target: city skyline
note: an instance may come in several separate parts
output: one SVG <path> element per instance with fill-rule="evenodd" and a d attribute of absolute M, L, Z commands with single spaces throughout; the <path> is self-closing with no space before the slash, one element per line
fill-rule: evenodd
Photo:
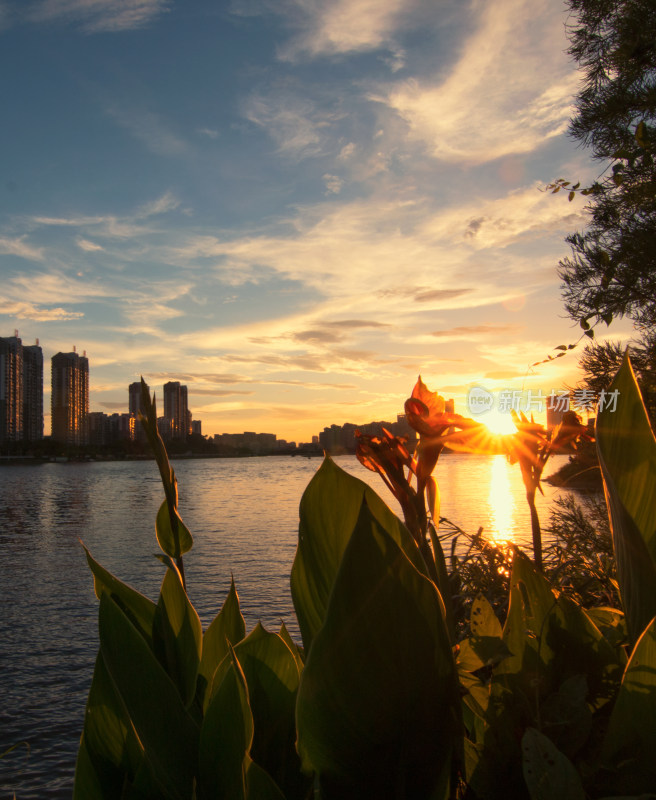
<path fill-rule="evenodd" d="M 20 329 L 24 341 L 43 340 L 46 372 L 52 355 L 78 345 L 92 360 L 89 410 L 110 413 L 125 407 L 124 388 L 142 375 L 163 403 L 163 385 L 175 381 L 188 386 L 188 402 L 207 434 L 274 429 L 286 440 L 307 441 L 328 422 L 395 418 L 420 373 L 426 384 L 464 409 L 468 389 L 553 391 L 578 382 L 577 348 L 559 360 L 545 361 L 557 346 L 578 341 L 581 330 L 564 316 L 556 265 L 570 251 L 563 237 L 586 226 L 585 197 L 545 193 L 545 185 L 559 177 L 590 184 L 600 168 L 566 136 L 579 77 L 567 54 L 566 11 L 548 0 L 513 0 L 425 3 L 415 0 L 328 0 L 324 3 L 231 0 L 227 3 L 142 0 L 137 4 L 3 0 L 0 4 L 0 63 L 4 68 L 8 122 L 0 131 L 3 151 L 11 156 L 0 189 L 0 330 Z M 631 322 L 619 320 L 607 333 L 623 342 L 632 335 Z"/>

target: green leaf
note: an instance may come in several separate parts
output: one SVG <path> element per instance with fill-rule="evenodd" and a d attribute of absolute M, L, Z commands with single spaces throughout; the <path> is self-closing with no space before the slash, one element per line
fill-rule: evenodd
<path fill-rule="evenodd" d="M 118 695 L 126 709 L 160 789 L 161 796 L 175 800 L 191 800 L 198 744 L 198 729 L 184 707 L 178 691 L 140 634 L 120 608 L 106 593 L 100 599 L 99 632 L 101 654 Z"/>
<path fill-rule="evenodd" d="M 590 609 L 586 609 L 586 613 L 598 628 L 602 634 L 612 646 L 617 647 L 626 643 L 628 635 L 625 616 L 622 612 L 615 608 L 609 607 L 595 607 Z"/>
<path fill-rule="evenodd" d="M 221 609 L 204 634 L 202 644 L 202 654 L 198 674 L 198 696 L 205 710 L 209 702 L 213 675 L 219 665 L 229 652 L 230 645 L 235 645 L 245 637 L 245 622 L 240 610 L 238 594 L 233 579 L 231 579 L 231 586 Z"/>
<path fill-rule="evenodd" d="M 169 512 L 169 504 L 166 499 L 160 507 L 156 520 L 156 533 L 158 542 L 163 551 L 170 556 L 177 559 L 183 554 L 191 549 L 193 542 L 192 535 L 184 524 L 176 508 L 173 509 L 173 523 L 175 531 L 172 526 L 171 515 Z"/>
<path fill-rule="evenodd" d="M 454 662 L 442 610 L 441 600 L 434 584 L 419 572 L 364 503 L 337 574 L 323 625 L 309 651 L 299 688 L 296 712 L 299 750 L 305 769 L 317 771 L 323 800 L 338 798 L 447 797 L 452 752 L 457 745 L 460 709 Z M 438 786 L 443 786 L 445 794 L 435 794 Z"/>
<path fill-rule="evenodd" d="M 656 486 L 656 443 L 628 355 L 626 356 L 607 393 L 619 392 L 616 411 L 609 404 L 598 413 L 596 425 L 597 448 L 611 524 L 619 587 L 631 642 L 635 641 L 656 614 Z"/>
<path fill-rule="evenodd" d="M 120 796 L 125 782 L 134 778 L 143 759 L 143 749 L 137 738 L 132 725 L 118 696 L 106 668 L 102 655 L 98 654 L 86 706 L 83 735 L 84 749 L 81 744 L 76 768 L 74 798 L 101 797 L 110 800 Z"/>
<path fill-rule="evenodd" d="M 184 704 L 188 707 L 195 696 L 197 678 L 201 655 L 202 630 L 200 620 L 182 585 L 179 571 L 168 569 L 163 580 L 159 599 L 156 609 L 153 627 L 153 649 L 160 662 L 177 687 Z"/>
<path fill-rule="evenodd" d="M 474 791 L 488 799 L 522 796 L 524 781 L 520 767 L 522 757 L 516 733 L 543 723 L 540 710 L 550 704 L 555 711 L 566 699 L 567 681 L 585 674 L 588 688 L 586 701 L 595 710 L 614 698 L 622 668 L 617 654 L 580 607 L 561 594 L 557 597 L 544 577 L 524 554 L 517 550 L 514 554 L 509 609 L 503 632 L 503 639 L 512 655 L 502 660 L 494 670 L 491 683 L 491 695 L 485 744 L 475 776 Z M 549 734 L 561 749 L 577 745 L 586 722 L 578 713 L 573 713 L 561 727 L 557 725 L 558 715 L 554 714 Z"/>
<path fill-rule="evenodd" d="M 118 579 L 102 567 L 95 559 L 83 544 L 88 564 L 92 572 L 94 580 L 94 588 L 96 595 L 100 600 L 102 593 L 107 593 L 119 606 L 148 643 L 152 643 L 152 628 L 155 611 L 155 604 L 149 599 Z"/>
<path fill-rule="evenodd" d="M 605 787 L 609 781 L 613 790 L 627 794 L 653 791 L 656 784 L 656 762 L 653 757 L 656 750 L 656 619 L 653 619 L 636 644 L 624 674 L 620 690 L 612 714 L 602 750 L 602 776 Z"/>
<path fill-rule="evenodd" d="M 249 702 L 254 722 L 254 735 L 249 755 L 273 778 L 289 800 L 306 797 L 311 783 L 300 771 L 300 760 L 296 751 L 295 703 L 299 680 L 299 669 L 294 654 L 278 634 L 266 631 L 259 623 L 248 637 L 239 643 L 234 649 L 244 674 L 248 689 Z"/>
<path fill-rule="evenodd" d="M 117 797 L 116 790 L 113 784 L 109 782 L 105 783 L 90 758 L 83 732 L 77 756 L 73 794 L 73 800 L 112 800 Z"/>
<path fill-rule="evenodd" d="M 299 671 L 299 676 L 302 671 L 304 666 L 303 655 L 299 647 L 293 640 L 283 621 L 280 628 L 279 634 L 283 640 L 288 646 L 294 657 Z"/>
<path fill-rule="evenodd" d="M 250 759 L 248 755 L 253 737 L 253 722 L 249 704 L 246 681 L 236 656 L 231 652 L 231 664 L 207 709 L 201 729 L 199 751 L 199 799 L 212 798 L 219 800 L 247 800 L 246 773 Z"/>
<path fill-rule="evenodd" d="M 199 777 L 198 800 L 286 800 L 269 774 L 251 759 L 250 750 L 253 742 L 254 728 L 250 705 L 248 688 L 245 676 L 235 651 L 230 648 L 230 666 L 225 675 L 207 710 L 201 731 L 199 754 Z"/>
<path fill-rule="evenodd" d="M 486 598 L 482 595 L 478 595 L 473 602 L 470 614 L 470 627 L 473 634 L 480 637 L 484 636 L 501 638 L 502 634 L 502 628 L 492 606 Z"/>
<path fill-rule="evenodd" d="M 363 498 L 380 524 L 404 550 L 414 565 L 423 572 L 426 568 L 412 537 L 405 527 L 371 488 L 361 481 L 343 470 L 327 457 L 305 490 L 300 505 L 299 542 L 291 574 L 291 592 L 305 649 L 307 655 L 314 638 L 322 625 L 333 583 L 345 549 L 358 519 Z"/>
<path fill-rule="evenodd" d="M 585 800 L 586 796 L 577 771 L 567 757 L 557 749 L 551 740 L 534 728 L 527 728 L 522 740 L 522 763 L 524 777 L 532 800 L 555 800 L 559 798 L 570 800 Z"/>

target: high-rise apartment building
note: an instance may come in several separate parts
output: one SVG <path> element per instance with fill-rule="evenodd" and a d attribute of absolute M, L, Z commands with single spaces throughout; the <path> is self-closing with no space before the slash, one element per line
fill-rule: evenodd
<path fill-rule="evenodd" d="M 23 346 L 23 437 L 26 442 L 36 442 L 43 439 L 43 353 L 37 338 L 36 345 Z"/>
<path fill-rule="evenodd" d="M 43 354 L 38 342 L 32 346 L 23 346 L 16 330 L 13 337 L 0 338 L 0 443 L 11 442 L 36 442 L 43 438 Z"/>
<path fill-rule="evenodd" d="M 14 337 L 0 338 L 0 443 L 21 441 L 23 436 L 23 384 L 22 345 L 16 330 Z"/>
<path fill-rule="evenodd" d="M 70 445 L 88 445 L 89 381 L 89 363 L 85 352 L 81 357 L 76 351 L 69 353 L 59 353 L 52 357 L 52 395 L 51 399 L 52 439 Z"/>
<path fill-rule="evenodd" d="M 163 386 L 164 406 L 164 417 L 170 424 L 171 438 L 186 440 L 189 428 L 189 420 L 187 386 L 182 385 L 178 382 L 168 382 Z"/>
<path fill-rule="evenodd" d="M 133 382 L 128 386 L 129 400 L 129 414 L 134 420 L 134 437 L 138 442 L 146 441 L 146 433 L 141 423 L 138 418 L 138 412 L 143 411 L 142 404 L 142 395 L 141 382 Z M 149 390 L 147 384 L 145 389 Z"/>

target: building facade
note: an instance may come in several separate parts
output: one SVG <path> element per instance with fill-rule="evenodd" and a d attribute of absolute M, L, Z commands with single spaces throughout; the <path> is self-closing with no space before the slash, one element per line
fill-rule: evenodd
<path fill-rule="evenodd" d="M 22 344 L 16 333 L 13 337 L 0 338 L 0 443 L 19 442 L 23 437 L 23 383 Z"/>
<path fill-rule="evenodd" d="M 43 439 L 44 422 L 43 409 L 43 353 L 37 338 L 36 345 L 23 346 L 23 437 L 26 442 L 33 443 Z"/>
<path fill-rule="evenodd" d="M 52 424 L 52 439 L 66 445 L 88 445 L 89 381 L 89 363 L 85 353 L 81 356 L 75 351 L 70 353 L 58 353 L 51 359 L 52 375 L 51 416 Z"/>
<path fill-rule="evenodd" d="M 38 342 L 32 346 L 24 346 L 16 330 L 13 337 L 0 338 L 0 444 L 12 442 L 37 442 L 43 438 L 43 354 Z"/>
<path fill-rule="evenodd" d="M 139 412 L 143 412 L 142 403 L 142 396 L 141 381 L 131 383 L 128 388 L 129 401 L 128 410 L 130 415 L 134 421 L 134 434 L 133 438 L 137 441 L 141 442 L 145 442 L 147 438 L 145 431 L 138 417 Z M 146 390 L 149 391 L 148 385 L 146 385 Z"/>
<path fill-rule="evenodd" d="M 188 410 L 188 403 L 187 386 L 182 385 L 178 382 L 169 382 L 163 385 L 164 409 L 164 418 L 167 420 L 170 427 L 170 438 L 175 439 L 186 440 L 189 430 L 189 425 L 191 416 Z"/>

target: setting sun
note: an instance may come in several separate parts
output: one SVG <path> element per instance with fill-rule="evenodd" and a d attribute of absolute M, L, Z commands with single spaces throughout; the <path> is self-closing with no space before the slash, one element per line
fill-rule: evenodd
<path fill-rule="evenodd" d="M 497 411 L 496 409 L 493 409 L 481 416 L 479 421 L 485 424 L 493 433 L 502 435 L 515 433 L 516 429 L 511 414 Z"/>

